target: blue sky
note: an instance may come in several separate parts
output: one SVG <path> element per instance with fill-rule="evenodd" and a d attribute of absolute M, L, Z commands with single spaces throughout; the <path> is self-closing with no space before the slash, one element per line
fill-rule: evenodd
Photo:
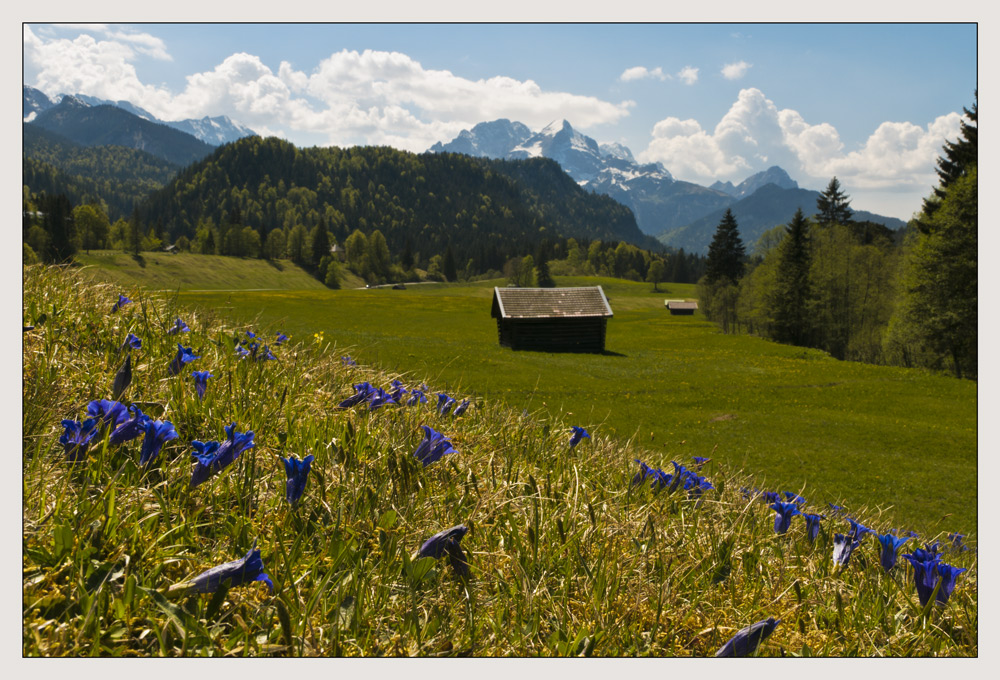
<path fill-rule="evenodd" d="M 934 163 L 944 141 L 956 137 L 962 107 L 971 105 L 977 84 L 977 27 L 973 24 L 365 24 L 207 25 L 185 24 L 76 25 L 28 24 L 23 33 L 23 81 L 50 94 L 81 93 L 111 99 L 127 99 L 166 120 L 226 115 L 264 134 L 274 134 L 300 145 L 386 144 L 418 152 L 479 122 L 503 117 L 521 121 L 534 130 L 562 117 L 600 142 L 623 142 L 641 162 L 661 161 L 675 177 L 707 185 L 717 180 L 737 182 L 774 164 L 781 165 L 803 187 L 821 189 L 836 174 L 857 208 L 908 219 L 935 183 Z"/>

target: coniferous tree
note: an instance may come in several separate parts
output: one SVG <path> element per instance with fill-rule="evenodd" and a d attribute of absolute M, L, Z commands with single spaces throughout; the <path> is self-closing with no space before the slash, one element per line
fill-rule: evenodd
<path fill-rule="evenodd" d="M 311 262 L 318 267 L 319 263 L 323 260 L 324 257 L 329 257 L 330 253 L 330 239 L 325 224 L 322 219 L 312 231 L 311 236 Z"/>
<path fill-rule="evenodd" d="M 817 199 L 817 210 L 819 222 L 824 225 L 839 224 L 845 225 L 849 223 L 853 212 L 850 206 L 850 198 L 841 190 L 841 186 L 835 175 L 826 188 Z"/>
<path fill-rule="evenodd" d="M 457 280 L 457 271 L 454 257 L 451 246 L 448 245 L 445 252 L 442 265 L 442 273 L 447 281 L 453 281 Z"/>
<path fill-rule="evenodd" d="M 132 214 L 129 225 L 131 236 L 131 244 L 134 256 L 138 256 L 140 254 L 141 246 L 141 228 L 139 215 L 138 204 L 134 205 Z"/>
<path fill-rule="evenodd" d="M 949 185 L 940 204 L 931 216 L 922 218 L 928 228 L 927 233 L 918 233 L 912 246 L 907 253 L 904 267 L 903 294 L 896 316 L 890 324 L 890 338 L 894 337 L 904 353 L 916 354 L 924 350 L 946 365 L 949 360 L 956 377 L 973 377 L 977 374 L 978 244 L 978 217 L 977 168 L 974 164 L 967 172 Z"/>
<path fill-rule="evenodd" d="M 960 137 L 956 142 L 945 141 L 944 155 L 937 159 L 937 172 L 941 184 L 934 189 L 934 198 L 943 199 L 947 188 L 955 181 L 966 174 L 978 161 L 978 117 L 977 110 L 978 92 L 976 90 L 974 102 L 971 109 L 963 108 L 966 117 L 971 123 L 961 120 Z M 923 203 L 924 218 L 930 217 L 940 204 L 940 200 L 933 200 L 929 196 Z M 917 227 L 924 231 L 924 221 L 920 220 Z"/>
<path fill-rule="evenodd" d="M 810 305 L 811 294 L 809 275 L 811 264 L 811 256 L 808 231 L 810 225 L 799 208 L 786 228 L 786 234 L 778 248 L 778 264 L 777 279 L 771 302 L 774 317 L 773 332 L 774 339 L 780 342 L 798 345 L 807 345 L 811 336 Z"/>
<path fill-rule="evenodd" d="M 705 274 L 708 283 L 713 284 L 725 278 L 734 285 L 744 274 L 745 247 L 740 237 L 737 222 L 730 209 L 727 209 L 717 228 L 708 252 Z"/>

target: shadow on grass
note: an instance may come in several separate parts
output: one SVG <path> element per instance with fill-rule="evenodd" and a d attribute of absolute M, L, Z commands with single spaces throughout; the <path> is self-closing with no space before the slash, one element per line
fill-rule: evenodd
<path fill-rule="evenodd" d="M 272 259 L 266 259 L 267 264 L 273 268 L 279 271 L 284 271 L 285 267 L 279 261 Z"/>
<path fill-rule="evenodd" d="M 144 257 L 140 254 L 131 254 L 131 258 L 142 268 L 146 268 L 146 262 Z"/>

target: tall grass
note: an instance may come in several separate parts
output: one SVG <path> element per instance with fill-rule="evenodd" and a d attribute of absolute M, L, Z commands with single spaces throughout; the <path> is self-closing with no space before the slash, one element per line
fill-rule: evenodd
<path fill-rule="evenodd" d="M 873 541 L 865 542 L 846 568 L 832 565 L 832 536 L 848 524 L 829 517 L 815 543 L 808 542 L 798 517 L 787 535 L 773 533 L 773 511 L 739 491 L 757 483 L 747 472 L 710 461 L 702 471 L 716 487 L 701 499 L 630 484 L 639 460 L 668 469 L 669 459 L 599 435 L 569 450 L 569 426 L 579 423 L 541 411 L 523 414 L 481 398 L 460 418 L 438 416 L 434 405 L 335 408 L 362 380 L 386 388 L 396 375 L 340 362 L 342 350 L 305 333 L 275 351 L 278 361 L 239 360 L 234 349 L 248 328 L 205 311 L 179 309 L 174 299 L 138 293 L 119 313 L 108 313 L 120 290 L 63 270 L 29 267 L 24 274 L 24 339 L 23 436 L 23 654 L 31 656 L 290 656 L 711 655 L 741 627 L 773 615 L 783 621 L 757 652 L 765 656 L 968 656 L 977 654 L 977 553 L 948 553 L 948 562 L 968 567 L 946 607 L 920 608 L 906 562 L 883 574 Z M 168 442 L 148 470 L 138 467 L 139 439 L 120 448 L 96 440 L 84 462 L 68 463 L 58 442 L 63 418 L 82 419 L 88 401 L 108 397 L 128 331 L 143 339 L 134 354 L 133 383 L 122 399 L 174 424 L 181 438 Z M 167 589 L 215 565 L 242 557 L 256 540 L 275 592 L 258 583 L 204 595 L 176 596 Z M 238 431 L 253 430 L 256 445 L 210 482 L 189 490 L 191 440 L 222 440 L 224 426 L 235 422 Z M 471 563 L 471 578 L 458 578 L 445 560 L 417 559 L 417 549 L 432 534 L 459 523 L 471 528 L 462 541 Z M 285 501 L 283 456 L 316 456 L 304 497 L 294 509 Z M 448 435 L 459 452 L 423 468 L 411 455 L 423 435 L 422 423 Z M 173 378 L 165 370 L 180 341 L 202 357 Z M 190 370 L 213 372 L 204 402 L 196 397 Z M 852 516 L 882 531 L 890 528 L 865 507 L 851 507 Z M 165 333 L 179 315 L 192 330 L 178 337 Z M 279 328 L 253 327 L 260 336 L 272 338 Z"/>

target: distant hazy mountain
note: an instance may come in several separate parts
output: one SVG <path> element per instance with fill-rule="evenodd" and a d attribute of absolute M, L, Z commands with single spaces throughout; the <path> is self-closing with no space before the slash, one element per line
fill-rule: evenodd
<path fill-rule="evenodd" d="M 716 182 L 709 187 L 723 192 L 737 199 L 748 197 L 762 187 L 772 183 L 782 189 L 793 189 L 798 188 L 798 184 L 793 180 L 789 176 L 784 170 L 777 166 L 772 166 L 765 171 L 754 174 L 736 186 L 729 182 Z"/>
<path fill-rule="evenodd" d="M 510 121 L 506 119 L 500 119 L 495 121 L 481 123 L 473 127 L 471 131 L 463 130 L 456 139 L 445 146 L 438 142 L 428 150 L 435 153 L 444 152 L 460 153 L 475 157 L 496 158 L 506 158 L 507 153 L 527 139 L 532 135 L 531 129 L 521 123 Z"/>
<path fill-rule="evenodd" d="M 26 125 L 35 125 L 55 133 L 84 146 L 118 146 L 141 150 L 180 166 L 185 166 L 210 154 L 215 148 L 191 135 L 168 126 L 148 121 L 119 107 L 106 105 L 92 106 L 75 97 L 65 96 L 60 103 L 40 111 Z"/>
<path fill-rule="evenodd" d="M 231 120 L 228 116 L 206 117 L 199 119 L 187 119 L 179 121 L 168 121 L 160 120 L 144 109 L 124 100 L 113 101 L 105 100 L 90 96 L 77 94 L 72 96 L 78 101 L 91 106 L 101 106 L 105 105 L 117 107 L 149 122 L 168 126 L 191 135 L 204 142 L 213 146 L 218 146 L 244 137 L 257 135 L 253 130 Z M 39 113 L 57 105 L 42 92 L 34 88 L 23 86 L 24 99 L 23 110 L 23 122 L 31 122 Z"/>
<path fill-rule="evenodd" d="M 662 233 L 658 239 L 666 245 L 696 252 L 705 252 L 727 208 L 731 210 L 738 224 L 741 238 L 749 252 L 764 232 L 779 224 L 787 224 L 799 208 L 807 217 L 816 214 L 816 202 L 821 192 L 797 188 L 784 188 L 769 182 L 748 196 L 705 215 L 684 226 Z M 906 225 L 903 221 L 895 218 L 879 216 L 865 211 L 856 211 L 852 218 L 857 221 L 867 220 L 882 224 L 892 230 L 900 229 Z"/>
<path fill-rule="evenodd" d="M 639 165 L 628 148 L 618 143 L 600 145 L 593 139 L 573 129 L 568 121 L 553 122 L 537 133 L 531 133 L 526 126 L 503 119 L 477 125 L 471 130 L 464 131 L 452 142 L 431 146 L 430 152 L 450 152 L 506 159 L 519 159 L 542 157 L 556 160 L 567 174 L 590 191 L 611 196 L 631 209 L 641 230 L 654 236 L 666 229 L 682 225 L 732 201 L 730 195 L 691 183 L 676 181 L 661 163 Z"/>
<path fill-rule="evenodd" d="M 664 245 L 705 253 L 726 207 L 733 207 L 745 242 L 751 245 L 765 229 L 787 222 L 800 205 L 807 215 L 814 213 L 818 192 L 799 189 L 798 185 L 782 168 L 775 166 L 754 174 L 737 185 L 727 182 L 717 182 L 708 187 L 675 179 L 661 163 L 639 165 L 630 150 L 621 144 L 601 144 L 573 129 L 568 121 L 554 122 L 533 134 L 522 124 L 504 119 L 478 124 L 447 144 L 437 143 L 428 151 L 462 153 L 493 158 L 516 159 L 544 157 L 556 160 L 567 174 L 588 190 L 610 196 L 632 210 L 639 228 L 645 233 L 656 235 Z M 881 223 L 893 229 L 903 225 L 902 221 L 859 211 L 856 218 Z"/>

